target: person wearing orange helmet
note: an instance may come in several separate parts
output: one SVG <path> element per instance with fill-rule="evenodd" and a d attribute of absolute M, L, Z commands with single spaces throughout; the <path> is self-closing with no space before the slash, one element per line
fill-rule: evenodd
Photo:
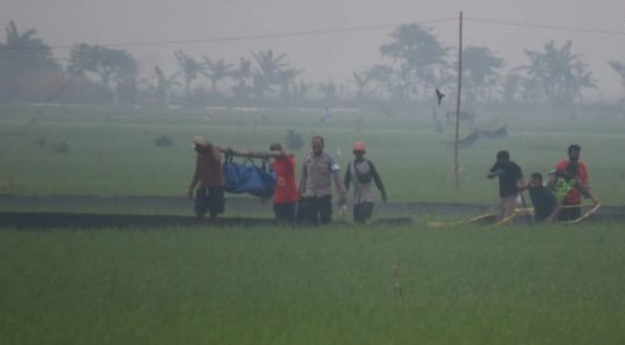
<path fill-rule="evenodd" d="M 353 144 L 353 153 L 356 159 L 348 165 L 344 179 L 344 184 L 347 191 L 353 181 L 354 198 L 353 207 L 353 221 L 358 224 L 363 224 L 371 218 L 374 206 L 373 182 L 381 193 L 382 201 L 387 202 L 387 197 L 383 182 L 374 164 L 369 160 L 364 158 L 366 151 L 365 144 L 359 141 Z"/>

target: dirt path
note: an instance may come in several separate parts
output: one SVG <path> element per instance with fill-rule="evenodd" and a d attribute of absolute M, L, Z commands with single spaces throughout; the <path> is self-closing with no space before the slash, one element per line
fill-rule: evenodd
<path fill-rule="evenodd" d="M 148 197 L 127 196 L 111 197 L 58 195 L 52 196 L 28 196 L 0 195 L 0 227 L 37 228 L 78 227 L 83 228 L 189 226 L 199 224 L 191 214 L 190 202 L 182 197 Z M 376 221 L 378 225 L 404 225 L 413 223 L 413 217 L 431 216 L 436 217 L 472 215 L 484 213 L 491 209 L 491 205 L 476 204 L 414 202 L 378 204 L 379 217 Z M 227 203 L 228 211 L 234 211 L 243 214 L 271 214 L 271 202 L 260 203 L 258 199 L 246 198 L 230 198 Z M 97 213 L 81 211 L 89 208 L 98 209 L 160 209 L 167 210 L 179 208 L 189 210 L 189 216 L 158 214 L 141 214 L 106 212 Z M 615 222 L 625 222 L 625 206 L 603 206 L 597 213 L 586 221 L 591 222 L 606 221 Z M 272 218 L 246 217 L 228 217 L 223 220 L 223 226 L 271 226 L 278 225 Z M 79 211 L 61 212 L 32 212 L 31 209 L 59 208 Z M 19 209 L 20 211 L 1 211 L 8 209 Z"/>

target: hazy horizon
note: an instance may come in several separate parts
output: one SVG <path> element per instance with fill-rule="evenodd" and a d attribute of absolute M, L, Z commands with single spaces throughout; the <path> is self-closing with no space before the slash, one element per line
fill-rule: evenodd
<path fill-rule="evenodd" d="M 505 70 L 525 63 L 524 49 L 540 49 L 553 38 L 560 47 L 569 40 L 573 41 L 573 52 L 581 54 L 595 76 L 599 89 L 586 92 L 587 100 L 615 100 L 624 94 L 618 77 L 607 64 L 613 60 L 625 61 L 625 30 L 623 18 L 625 2 L 613 0 L 605 1 L 599 6 L 594 2 L 572 0 L 506 2 L 493 0 L 421 2 L 398 0 L 361 2 L 354 0 L 318 0 L 313 2 L 297 0 L 271 0 L 260 2 L 243 0 L 221 1 L 190 1 L 168 2 L 137 0 L 130 3 L 118 0 L 104 2 L 71 0 L 44 1 L 40 0 L 8 0 L 0 14 L 0 22 L 5 27 L 11 19 L 15 21 L 20 32 L 35 27 L 38 36 L 53 46 L 66 46 L 84 42 L 95 44 L 197 40 L 229 36 L 240 36 L 310 31 L 359 26 L 421 22 L 444 18 L 456 18 L 461 9 L 467 19 L 478 18 L 502 21 L 623 32 L 623 35 L 602 34 L 501 25 L 467 20 L 464 25 L 464 46 L 487 46 L 507 61 Z M 156 64 L 162 65 L 168 74 L 176 70 L 174 50 L 181 49 L 194 57 L 207 56 L 224 59 L 236 64 L 241 56 L 249 57 L 252 50 L 269 49 L 289 55 L 288 61 L 292 66 L 304 69 L 303 79 L 313 82 L 337 81 L 346 82 L 353 72 L 384 61 L 379 54 L 379 45 L 387 41 L 392 28 L 374 30 L 294 37 L 269 38 L 260 40 L 135 46 L 122 46 L 141 61 L 143 75 L 149 75 Z M 458 22 L 450 21 L 427 24 L 444 44 L 455 49 L 457 45 Z M 70 49 L 54 49 L 55 58 L 64 58 Z"/>

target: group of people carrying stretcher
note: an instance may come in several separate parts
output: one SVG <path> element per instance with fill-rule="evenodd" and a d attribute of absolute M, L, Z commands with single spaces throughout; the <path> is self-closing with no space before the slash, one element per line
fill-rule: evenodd
<path fill-rule="evenodd" d="M 542 174 L 538 172 L 532 173 L 530 182 L 526 184 L 521 169 L 518 164 L 510 160 L 510 155 L 508 151 L 498 151 L 496 161 L 487 174 L 488 179 L 499 178 L 499 192 L 501 209 L 500 220 L 505 223 L 511 220 L 518 214 L 533 211 L 535 222 L 551 223 L 556 221 L 563 222 L 575 222 L 580 220 L 582 216 L 581 206 L 583 198 L 592 200 L 593 206 L 597 207 L 600 201 L 590 192 L 589 177 L 587 167 L 580 159 L 581 149 L 579 145 L 573 144 L 568 147 L 568 158 L 557 163 L 554 171 L 550 172 L 545 181 Z M 528 190 L 533 206 L 533 210 L 528 209 L 523 196 L 524 190 Z"/>

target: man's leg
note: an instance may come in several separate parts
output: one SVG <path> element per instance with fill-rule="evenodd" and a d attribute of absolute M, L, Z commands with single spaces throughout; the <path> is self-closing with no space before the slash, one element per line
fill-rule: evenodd
<path fill-rule="evenodd" d="M 210 216 L 211 220 L 216 220 L 218 217 L 218 215 L 224 213 L 225 209 L 225 202 L 224 191 L 223 187 L 208 187 L 208 209 Z"/>
<path fill-rule="evenodd" d="M 371 202 L 364 202 L 360 204 L 359 214 L 359 218 L 358 223 L 361 224 L 365 224 L 371 218 L 373 210 L 374 204 Z"/>
<path fill-rule="evenodd" d="M 517 195 L 512 195 L 514 196 L 509 196 L 502 198 L 503 214 L 503 218 L 501 219 L 505 219 L 513 215 L 514 211 L 517 206 Z"/>
<path fill-rule="evenodd" d="M 294 201 L 289 203 L 279 203 L 273 205 L 274 209 L 274 214 L 276 219 L 283 222 L 287 222 L 291 223 L 295 221 L 295 214 L 296 210 Z"/>
<path fill-rule="evenodd" d="M 297 211 L 297 202 L 290 202 L 284 204 L 284 209 L 285 215 L 284 213 L 284 218 L 288 223 L 293 224 L 297 219 L 296 213 Z"/>
<path fill-rule="evenodd" d="M 354 204 L 353 207 L 353 221 L 354 223 L 358 223 L 359 218 L 360 208 L 361 204 Z"/>
<path fill-rule="evenodd" d="M 571 204 L 563 203 L 563 207 L 558 218 L 559 221 L 573 221 L 581 217 L 581 208 L 579 207 L 572 207 L 570 206 L 580 205 L 578 204 Z"/>
<path fill-rule="evenodd" d="M 317 198 L 317 206 L 320 218 L 321 224 L 325 225 L 332 222 L 332 199 L 331 195 L 327 195 L 319 198 Z"/>
<path fill-rule="evenodd" d="M 200 188 L 202 187 L 196 189 L 194 208 L 196 216 L 199 221 L 204 221 L 204 217 L 208 210 L 208 192 L 207 188 Z"/>
<path fill-rule="evenodd" d="M 313 225 L 318 225 L 319 221 L 318 219 L 319 209 L 319 198 L 317 197 L 310 197 L 306 198 L 306 205 L 307 221 L 308 221 Z"/>

